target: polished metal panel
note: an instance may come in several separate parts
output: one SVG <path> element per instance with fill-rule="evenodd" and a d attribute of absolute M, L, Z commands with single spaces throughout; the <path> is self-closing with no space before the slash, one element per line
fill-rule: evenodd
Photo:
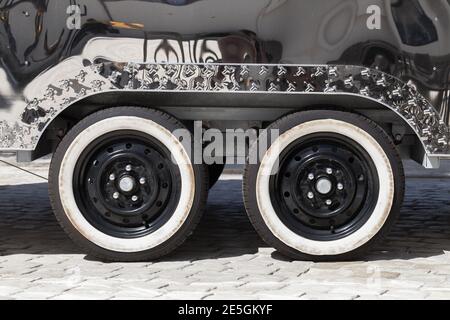
<path fill-rule="evenodd" d="M 446 0 L 225 0 L 155 0 L 151 1 L 73 0 L 0 0 L 0 149 L 27 150 L 35 148 L 42 132 L 56 115 L 79 99 L 99 92 L 115 90 L 200 90 L 217 90 L 216 86 L 225 86 L 222 91 L 237 89 L 242 92 L 292 94 L 351 94 L 374 100 L 393 110 L 408 122 L 420 138 L 428 154 L 448 154 L 450 59 L 450 3 Z M 204 77 L 200 84 L 187 76 L 171 75 L 171 67 L 181 73 L 186 69 L 213 73 L 212 78 Z M 81 10 L 80 29 L 69 29 L 67 8 L 76 4 Z M 373 5 L 380 9 L 379 26 L 370 27 L 374 12 L 369 10 Z M 123 78 L 127 72 L 137 81 L 131 83 Z M 304 68 L 305 75 L 296 75 L 297 68 Z M 244 68 L 250 69 L 248 77 L 240 74 Z M 105 67 L 115 69 L 110 73 L 100 70 Z M 157 68 L 157 79 L 151 73 L 153 68 Z M 316 76 L 317 68 L 323 71 L 323 75 Z M 267 69 L 267 74 L 258 74 Z"/>
<path fill-rule="evenodd" d="M 67 61 L 67 67 L 61 65 L 67 78 L 59 78 L 58 84 L 39 81 L 34 100 L 30 101 L 21 115 L 22 123 L 19 128 L 27 127 L 29 131 L 23 136 L 23 129 L 17 132 L 13 127 L 5 133 L 0 146 L 5 149 L 34 149 L 44 129 L 59 113 L 72 104 L 88 96 L 108 92 L 144 92 L 148 91 L 159 92 L 192 92 L 203 94 L 211 92 L 227 94 L 247 93 L 252 94 L 304 94 L 353 95 L 372 100 L 394 111 L 405 120 L 420 138 L 427 153 L 434 154 L 448 153 L 449 141 L 448 129 L 432 106 L 417 90 L 412 84 L 405 84 L 398 79 L 380 71 L 364 67 L 324 65 L 316 66 L 307 65 L 213 64 L 151 64 L 104 62 L 90 65 L 79 70 L 75 67 L 72 74 L 67 73 L 73 63 L 77 65 L 76 61 Z"/>

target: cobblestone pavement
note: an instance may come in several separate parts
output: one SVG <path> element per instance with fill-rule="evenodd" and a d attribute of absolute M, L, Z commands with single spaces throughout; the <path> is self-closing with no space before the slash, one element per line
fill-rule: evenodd
<path fill-rule="evenodd" d="M 81 253 L 60 229 L 51 212 L 45 181 L 19 172 L 0 163 L 0 260 L 0 298 L 9 299 L 121 299 L 125 298 L 144 299 L 188 298 L 193 299 L 323 299 L 393 299 L 450 298 L 450 179 L 408 179 L 407 194 L 401 218 L 387 240 L 379 245 L 364 261 L 341 263 L 314 263 L 288 260 L 260 240 L 246 217 L 240 193 L 241 188 L 239 180 L 223 180 L 211 191 L 207 212 L 193 236 L 175 253 L 157 262 L 139 263 L 103 263 Z M 46 174 L 46 163 L 37 163 L 28 168 L 39 174 Z"/>

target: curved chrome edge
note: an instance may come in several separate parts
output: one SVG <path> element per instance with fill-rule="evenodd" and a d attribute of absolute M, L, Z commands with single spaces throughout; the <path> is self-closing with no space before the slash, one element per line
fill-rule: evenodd
<path fill-rule="evenodd" d="M 46 128 L 57 115 L 76 102 L 93 95 L 108 92 L 122 91 L 135 92 L 193 92 L 198 93 L 213 92 L 217 93 L 288 94 L 319 94 L 352 95 L 375 101 L 393 111 L 406 121 L 419 137 L 428 156 L 450 154 L 449 145 L 449 129 L 441 119 L 438 113 L 429 101 L 421 95 L 411 83 L 405 83 L 398 79 L 380 71 L 364 67 L 343 65 L 291 65 L 249 64 L 224 64 L 218 63 L 204 64 L 140 63 L 103 61 L 99 63 L 92 63 L 85 59 L 74 57 L 60 64 L 59 72 L 55 72 L 51 69 L 37 77 L 25 92 L 27 105 L 21 116 L 16 122 L 0 121 L 0 150 L 34 150 Z M 75 67 L 84 64 L 84 68 Z"/>

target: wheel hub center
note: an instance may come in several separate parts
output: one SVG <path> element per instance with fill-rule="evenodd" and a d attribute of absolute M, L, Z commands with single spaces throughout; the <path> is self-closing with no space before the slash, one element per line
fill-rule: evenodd
<path fill-rule="evenodd" d="M 315 187 L 318 192 L 323 195 L 325 195 L 329 193 L 332 189 L 332 183 L 329 179 L 325 178 L 320 178 L 316 183 Z"/>
<path fill-rule="evenodd" d="M 122 192 L 131 192 L 135 187 L 136 183 L 134 178 L 130 176 L 123 176 L 119 181 L 119 187 Z"/>

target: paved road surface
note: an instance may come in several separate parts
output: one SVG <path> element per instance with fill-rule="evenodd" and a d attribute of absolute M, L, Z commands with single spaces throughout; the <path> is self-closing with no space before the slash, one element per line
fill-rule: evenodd
<path fill-rule="evenodd" d="M 407 194 L 401 218 L 387 240 L 381 244 L 363 261 L 343 263 L 315 263 L 288 260 L 264 244 L 255 233 L 246 216 L 240 194 L 241 186 L 239 180 L 222 180 L 211 192 L 207 211 L 195 234 L 174 254 L 157 262 L 139 263 L 103 263 L 81 253 L 60 229 L 52 214 L 47 195 L 47 185 L 44 181 L 0 164 L 0 260 L 0 298 L 63 299 L 81 298 L 92 299 L 152 298 L 229 299 L 239 298 L 278 299 L 333 299 L 450 298 L 450 179 L 408 179 Z M 35 173 L 46 175 L 46 161 L 29 166 Z"/>

